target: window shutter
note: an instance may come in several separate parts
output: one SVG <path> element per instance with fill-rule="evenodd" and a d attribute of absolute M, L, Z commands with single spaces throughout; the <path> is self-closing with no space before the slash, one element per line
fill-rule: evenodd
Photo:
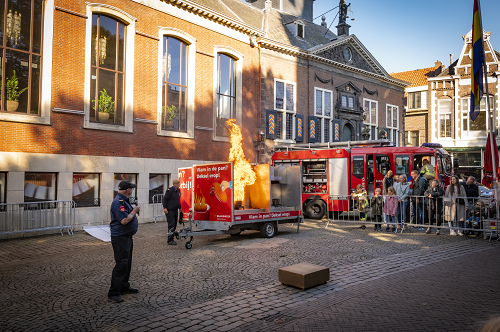
<path fill-rule="evenodd" d="M 422 91 L 421 94 L 421 108 L 423 109 L 427 109 L 428 105 L 428 102 L 427 91 Z"/>
<path fill-rule="evenodd" d="M 304 140 L 304 115 L 302 114 L 296 114 L 296 139 L 295 137 L 296 142 L 303 142 Z"/>
<path fill-rule="evenodd" d="M 266 109 L 266 129 L 267 127 L 266 134 L 266 138 L 268 139 L 272 139 L 272 140 L 276 139 L 276 125 L 277 111 L 268 109 L 267 111 Z"/>
<path fill-rule="evenodd" d="M 318 118 L 315 116 L 309 116 L 308 118 L 309 126 L 308 124 L 309 129 L 308 140 L 309 143 L 313 143 L 317 142 L 317 136 L 316 127 Z"/>
<path fill-rule="evenodd" d="M 337 119 L 333 119 L 332 122 L 332 138 L 333 142 L 338 142 L 341 140 L 340 137 L 341 120 Z"/>

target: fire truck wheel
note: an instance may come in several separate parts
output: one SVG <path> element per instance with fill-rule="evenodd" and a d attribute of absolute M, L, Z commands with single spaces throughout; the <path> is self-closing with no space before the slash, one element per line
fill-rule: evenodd
<path fill-rule="evenodd" d="M 192 247 L 192 242 L 191 241 L 187 241 L 185 245 L 186 249 L 191 249 Z"/>
<path fill-rule="evenodd" d="M 275 236 L 277 232 L 277 226 L 275 222 L 266 222 L 261 225 L 260 232 L 261 236 L 265 238 L 271 238 Z"/>
<path fill-rule="evenodd" d="M 326 210 L 326 205 L 324 201 L 318 199 L 316 200 L 312 200 L 308 202 L 305 208 L 305 214 L 308 218 L 315 219 L 321 219 L 325 216 Z"/>

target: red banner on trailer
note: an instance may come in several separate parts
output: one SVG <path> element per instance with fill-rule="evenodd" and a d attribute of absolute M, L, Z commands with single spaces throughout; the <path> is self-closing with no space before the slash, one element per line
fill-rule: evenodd
<path fill-rule="evenodd" d="M 180 184 L 180 188 L 181 195 L 180 199 L 181 203 L 181 209 L 184 215 L 184 219 L 187 219 L 192 202 L 192 167 L 186 168 L 178 168 L 178 179 Z"/>
<path fill-rule="evenodd" d="M 194 211 L 194 220 L 202 220 L 231 222 L 233 214 L 233 162 L 225 162 L 223 163 L 198 165 L 193 167 L 193 191 L 192 204 Z"/>

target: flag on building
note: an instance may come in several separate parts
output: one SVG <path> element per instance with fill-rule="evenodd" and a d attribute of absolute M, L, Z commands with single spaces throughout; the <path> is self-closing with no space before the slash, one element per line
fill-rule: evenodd
<path fill-rule="evenodd" d="M 470 113 L 470 117 L 473 122 L 476 119 L 480 112 L 480 104 L 483 93 L 483 71 L 485 60 L 484 54 L 483 33 L 480 8 L 480 0 L 474 0 L 472 31 L 472 56 L 471 61 L 472 65 L 471 80 L 471 92 Z"/>

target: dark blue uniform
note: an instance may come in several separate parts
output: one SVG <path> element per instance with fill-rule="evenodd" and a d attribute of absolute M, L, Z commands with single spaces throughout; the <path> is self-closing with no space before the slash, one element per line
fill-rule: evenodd
<path fill-rule="evenodd" d="M 172 186 L 166 190 L 165 194 L 163 198 L 162 203 L 163 207 L 169 211 L 166 215 L 168 226 L 168 230 L 173 232 L 176 228 L 178 217 L 178 211 L 181 207 L 180 202 L 180 197 L 181 195 L 180 190 Z M 167 241 L 169 242 L 173 241 L 173 234 L 169 235 Z"/>
<path fill-rule="evenodd" d="M 138 226 L 137 215 L 126 225 L 122 225 L 121 221 L 129 215 L 133 209 L 127 197 L 118 193 L 111 205 L 110 213 L 111 215 L 111 221 L 110 225 L 111 231 L 111 240 L 114 252 L 115 266 L 112 273 L 111 286 L 107 296 L 119 296 L 121 292 L 125 292 L 130 288 L 129 279 L 132 263 L 133 241 L 132 236 L 137 232 Z"/>

